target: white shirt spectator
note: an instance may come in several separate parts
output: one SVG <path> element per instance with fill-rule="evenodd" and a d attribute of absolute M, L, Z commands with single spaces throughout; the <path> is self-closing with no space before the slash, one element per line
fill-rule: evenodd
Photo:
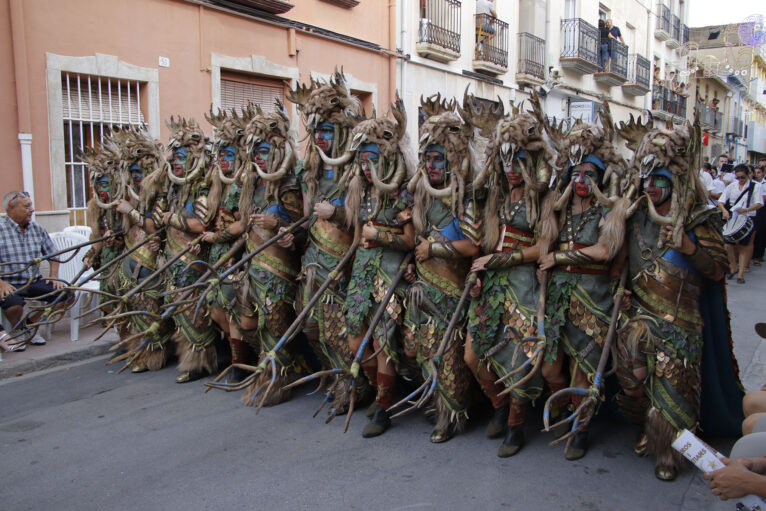
<path fill-rule="evenodd" d="M 711 175 L 703 169 L 698 172 L 699 174 L 700 180 L 704 186 L 706 191 L 709 192 L 713 191 L 713 179 Z"/>
<path fill-rule="evenodd" d="M 727 186 L 732 183 L 736 181 L 736 177 L 734 172 L 725 172 L 727 173 L 719 174 L 721 179 Z"/>
<path fill-rule="evenodd" d="M 755 186 L 760 186 L 760 195 L 764 201 L 764 204 L 766 204 L 766 180 L 762 180 L 761 182 L 755 181 L 757 180 L 751 180 L 757 185 Z"/>
<path fill-rule="evenodd" d="M 763 195 L 761 187 L 758 183 L 748 180 L 741 189 L 738 182 L 734 182 L 726 186 L 725 190 L 719 199 L 719 203 L 725 204 L 728 199 L 731 213 L 736 213 L 738 209 L 751 207 L 757 204 L 763 205 Z M 752 194 L 746 193 L 741 193 L 754 183 Z M 756 215 L 756 211 L 747 211 L 746 215 L 751 217 Z M 748 197 L 750 194 L 749 207 L 748 204 Z"/>
<path fill-rule="evenodd" d="M 726 185 L 720 178 L 712 179 L 713 189 L 712 194 L 720 196 L 725 191 Z M 719 199 L 711 199 L 711 204 L 716 205 Z"/>
<path fill-rule="evenodd" d="M 491 15 L 494 10 L 494 5 L 492 1 L 486 0 L 476 0 L 476 14 L 484 14 Z"/>

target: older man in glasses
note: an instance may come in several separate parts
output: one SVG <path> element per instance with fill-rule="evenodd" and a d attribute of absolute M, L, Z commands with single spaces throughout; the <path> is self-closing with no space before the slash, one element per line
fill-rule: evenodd
<path fill-rule="evenodd" d="M 0 307 L 15 330 L 20 328 L 25 298 L 37 297 L 45 295 L 62 288 L 66 285 L 57 279 L 59 262 L 50 259 L 50 275 L 48 279 L 43 279 L 37 265 L 27 265 L 35 259 L 55 253 L 55 247 L 48 233 L 38 224 L 32 221 L 33 207 L 31 198 L 27 192 L 15 191 L 4 195 L 3 205 L 7 215 L 0 220 L 0 271 L 3 275 L 0 281 Z M 33 344 L 45 344 L 45 340 L 40 335 L 36 335 L 29 341 Z M 18 341 L 14 344 L 9 344 L 16 352 L 25 349 L 25 344 Z M 47 302 L 55 299 L 55 294 L 44 298 Z"/>

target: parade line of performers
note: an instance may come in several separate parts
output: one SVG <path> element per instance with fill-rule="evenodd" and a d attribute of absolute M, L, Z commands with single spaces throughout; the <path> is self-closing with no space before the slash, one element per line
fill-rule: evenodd
<path fill-rule="evenodd" d="M 366 409 L 365 438 L 383 434 L 397 415 L 418 410 L 435 424 L 430 441 L 445 442 L 464 428 L 469 408 L 490 402 L 493 410 L 485 435 L 502 439 L 497 456 L 513 456 L 524 446 L 529 403 L 543 398 L 545 428 L 566 443 L 566 459 L 579 459 L 587 452 L 590 417 L 607 397 L 637 429 L 636 454 L 652 454 L 658 479 L 673 480 L 682 464 L 670 445 L 680 429 L 700 430 L 704 434 L 737 434 L 742 419 L 741 388 L 732 352 L 723 277 L 727 264 L 719 212 L 709 205 L 698 177 L 700 124 L 675 125 L 634 119 L 614 125 L 607 103 L 601 107 L 599 124 L 549 121 L 536 98 L 505 113 L 502 106 L 489 107 L 466 93 L 462 102 L 435 96 L 420 101 L 426 117 L 419 130 L 416 154 L 408 138 L 403 103 L 397 100 L 386 117 L 366 118 L 340 72 L 326 82 L 313 81 L 290 91 L 308 135 L 301 151 L 282 102 L 205 115 L 215 130 L 210 141 L 193 119 L 170 118 L 170 141 L 165 149 L 142 130 L 116 131 L 100 148 L 85 155 L 94 192 L 88 213 L 96 240 L 85 263 L 103 272 L 98 298 L 105 328 L 116 327 L 121 337 L 117 359 L 135 373 L 177 363 L 179 383 L 219 374 L 207 387 L 243 392 L 243 403 L 258 407 L 287 401 L 292 388 L 312 380 L 322 388 L 317 404 L 349 420 L 354 409 Z M 616 146 L 623 141 L 634 155 L 626 162 Z"/>

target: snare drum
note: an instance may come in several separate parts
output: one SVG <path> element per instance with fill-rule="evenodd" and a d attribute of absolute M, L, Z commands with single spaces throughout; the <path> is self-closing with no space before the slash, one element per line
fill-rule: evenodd
<path fill-rule="evenodd" d="M 737 244 L 748 238 L 754 227 L 753 218 L 745 215 L 734 215 L 725 223 L 723 230 L 723 235 L 725 243 L 730 244 Z"/>

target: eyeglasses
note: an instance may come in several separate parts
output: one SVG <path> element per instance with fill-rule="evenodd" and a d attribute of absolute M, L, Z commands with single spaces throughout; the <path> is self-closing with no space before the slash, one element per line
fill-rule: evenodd
<path fill-rule="evenodd" d="M 8 201 L 9 206 L 13 204 L 13 202 L 20 198 L 30 198 L 30 193 L 25 191 L 19 191 L 14 194 Z"/>
<path fill-rule="evenodd" d="M 744 180 L 748 178 L 747 177 L 746 175 L 740 175 L 736 176 L 736 179 L 740 180 Z"/>

